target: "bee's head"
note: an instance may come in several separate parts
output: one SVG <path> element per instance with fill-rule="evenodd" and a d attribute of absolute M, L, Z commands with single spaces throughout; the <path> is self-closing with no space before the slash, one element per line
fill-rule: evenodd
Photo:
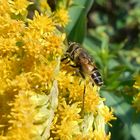
<path fill-rule="evenodd" d="M 80 47 L 80 44 L 79 44 L 75 42 L 70 42 L 69 41 L 68 46 L 69 44 L 67 52 L 72 52 L 76 50 L 76 49 Z"/>
<path fill-rule="evenodd" d="M 77 52 L 78 48 L 80 48 L 80 45 L 78 43 L 74 42 L 70 42 L 67 44 L 69 44 L 68 48 L 66 52 L 69 57 L 70 57 L 73 61 L 75 53 Z"/>

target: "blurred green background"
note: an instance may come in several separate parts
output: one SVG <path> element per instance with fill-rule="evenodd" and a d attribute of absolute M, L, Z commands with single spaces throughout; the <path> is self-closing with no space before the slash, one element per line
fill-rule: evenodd
<path fill-rule="evenodd" d="M 140 11 L 140 0 L 94 0 L 73 0 L 73 4 L 69 10 L 71 21 L 67 27 L 66 31 L 68 35 L 68 39 L 71 41 L 75 41 L 81 43 L 83 46 L 93 57 L 103 76 L 105 83 L 100 92 L 101 96 L 106 98 L 106 105 L 113 107 L 117 120 L 112 122 L 112 127 L 106 127 L 107 131 L 111 131 L 112 135 L 112 140 L 140 140 L 140 113 L 136 112 L 136 110 L 132 104 L 134 96 L 139 92 L 133 86 L 135 79 L 140 73 Z"/>

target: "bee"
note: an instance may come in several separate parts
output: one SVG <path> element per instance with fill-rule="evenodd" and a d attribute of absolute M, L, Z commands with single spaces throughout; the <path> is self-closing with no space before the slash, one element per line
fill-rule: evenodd
<path fill-rule="evenodd" d="M 93 61 L 86 51 L 82 48 L 80 44 L 75 42 L 71 42 L 70 41 L 69 46 L 67 50 L 65 56 L 66 54 L 66 58 L 62 59 L 62 61 L 67 58 L 70 58 L 75 64 L 76 65 L 74 67 L 78 68 L 80 73 L 84 79 L 87 74 L 89 76 L 92 82 L 93 87 L 94 86 L 94 82 L 98 87 L 99 85 L 99 87 L 103 85 L 103 81 L 100 73 L 98 69 Z"/>

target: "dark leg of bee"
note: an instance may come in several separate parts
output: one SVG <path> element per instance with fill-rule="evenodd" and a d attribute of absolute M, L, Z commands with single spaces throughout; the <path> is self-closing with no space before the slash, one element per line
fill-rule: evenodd
<path fill-rule="evenodd" d="M 85 78 L 85 76 L 82 72 L 81 68 L 80 67 L 79 72 L 81 75 L 84 80 Z"/>
<path fill-rule="evenodd" d="M 85 76 L 82 72 L 80 67 L 76 65 L 70 65 L 71 67 L 76 68 L 77 68 L 77 72 L 80 73 L 80 74 L 84 80 L 85 78 Z"/>
<path fill-rule="evenodd" d="M 70 63 L 70 66 L 74 68 L 79 68 L 79 67 L 75 65 L 71 65 Z"/>
<path fill-rule="evenodd" d="M 84 105 L 85 97 L 86 89 L 86 85 L 84 83 L 84 88 L 82 101 L 82 110 L 81 111 L 83 115 L 84 112 Z"/>
<path fill-rule="evenodd" d="M 85 75 L 80 71 L 79 73 L 80 73 L 83 79 L 85 79 Z"/>
<path fill-rule="evenodd" d="M 65 61 L 66 59 L 67 61 L 63 63 L 67 64 L 70 63 L 70 60 L 68 60 L 68 57 L 65 57 L 61 59 L 61 62 Z"/>
<path fill-rule="evenodd" d="M 61 62 L 65 61 L 65 60 L 69 58 L 67 57 L 65 57 L 61 59 Z"/>
<path fill-rule="evenodd" d="M 94 87 L 94 83 L 92 83 L 93 88 Z"/>

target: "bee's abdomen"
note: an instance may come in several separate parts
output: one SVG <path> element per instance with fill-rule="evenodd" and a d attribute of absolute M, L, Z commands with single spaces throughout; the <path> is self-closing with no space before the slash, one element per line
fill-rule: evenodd
<path fill-rule="evenodd" d="M 91 77 L 94 81 L 97 86 L 102 86 L 103 85 L 103 81 L 101 75 L 98 70 L 94 70 L 91 75 Z"/>

